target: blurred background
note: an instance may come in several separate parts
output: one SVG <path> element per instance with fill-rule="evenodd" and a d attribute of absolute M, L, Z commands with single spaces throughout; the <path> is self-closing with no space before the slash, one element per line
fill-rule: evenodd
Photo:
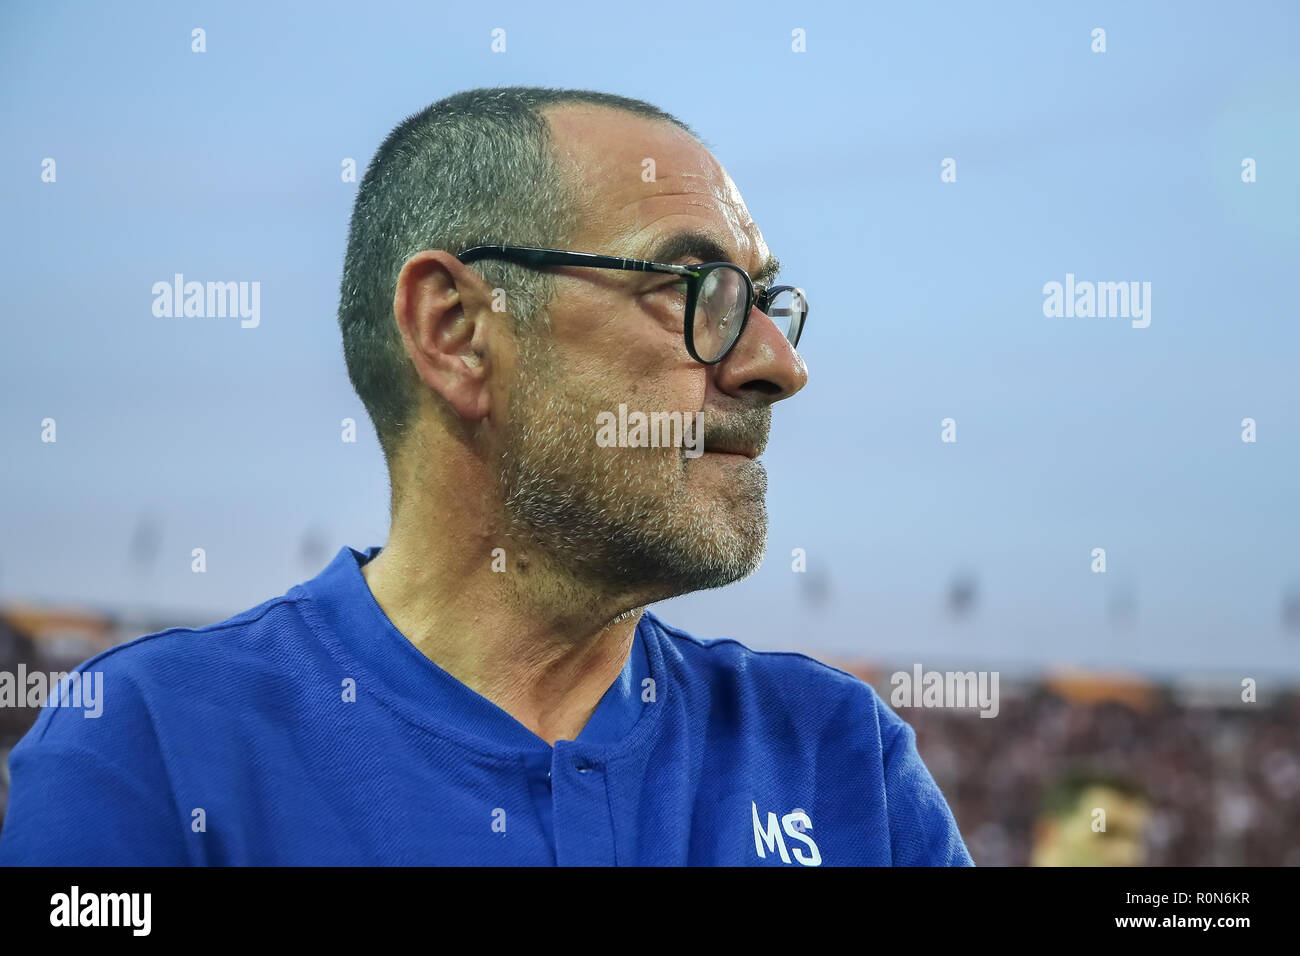
<path fill-rule="evenodd" d="M 7 4 L 0 12 L 0 190 L 7 226 L 0 238 L 8 314 L 0 353 L 0 671 L 66 669 L 110 645 L 167 627 L 212 624 L 317 574 L 341 548 L 383 544 L 387 530 L 387 478 L 370 423 L 347 381 L 334 312 L 355 185 L 375 149 L 399 120 L 457 89 L 513 84 L 592 88 L 647 99 L 694 126 L 733 176 L 789 281 L 806 288 L 812 310 L 800 349 L 811 369 L 808 388 L 777 408 L 767 454 L 771 532 L 765 565 L 746 582 L 657 605 L 659 616 L 702 637 L 734 637 L 758 649 L 797 649 L 863 676 L 889 701 L 892 674 L 913 669 L 998 672 L 1002 703 L 993 720 L 961 708 L 900 707 L 979 864 L 1300 864 L 1300 374 L 1296 291 L 1300 268 L 1300 68 L 1295 4 L 910 5 L 886 9 L 757 1 L 689 10 L 605 4 Z M 156 317 L 153 283 L 185 280 L 260 283 L 260 319 Z M 1119 317 L 1045 317 L 1044 285 L 1077 281 L 1151 283 L 1148 328 Z M 26 732 L 35 710 L 0 706 L 0 757 Z M 1079 839 L 1096 805 L 1110 807 L 1107 840 Z"/>

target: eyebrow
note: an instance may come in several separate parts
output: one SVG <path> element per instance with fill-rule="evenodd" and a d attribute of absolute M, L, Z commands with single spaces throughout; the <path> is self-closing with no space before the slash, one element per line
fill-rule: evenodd
<path fill-rule="evenodd" d="M 706 233 L 694 230 L 674 233 L 660 240 L 645 257 L 650 261 L 674 263 L 681 259 L 692 257 L 708 262 L 732 262 L 723 246 Z M 781 268 L 779 260 L 770 253 L 755 273 L 751 273 L 751 279 L 757 283 L 768 284 L 776 277 Z"/>

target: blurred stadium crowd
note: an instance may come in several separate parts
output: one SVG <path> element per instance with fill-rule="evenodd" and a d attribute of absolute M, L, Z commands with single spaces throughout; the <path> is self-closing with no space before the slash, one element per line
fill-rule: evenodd
<path fill-rule="evenodd" d="M 1300 692 L 1261 687 L 1258 702 L 1242 702 L 1240 686 L 1228 680 L 1211 684 L 1167 686 L 1091 674 L 1001 681 L 998 715 L 988 720 L 972 709 L 908 707 L 898 711 L 916 730 L 919 751 L 948 800 L 977 865 L 1253 865 L 1300 866 Z M 65 672 L 108 646 L 179 623 L 142 617 L 127 619 L 74 612 L 12 607 L 0 610 L 0 671 Z M 37 718 L 36 708 L 0 706 L 0 825 L 8 801 L 8 753 Z M 830 661 L 860 676 L 890 701 L 889 670 Z M 1097 831 L 1096 808 L 1106 809 L 1106 832 Z"/>
<path fill-rule="evenodd" d="M 915 728 L 919 752 L 946 796 L 977 866 L 1042 865 L 1049 859 L 1069 865 L 1246 866 L 1300 866 L 1300 694 L 1293 688 L 1260 691 L 1259 702 L 1243 703 L 1240 685 L 1227 678 L 1214 684 L 1162 686 L 1134 680 L 1078 675 L 1067 678 L 1045 677 L 1002 686 L 1000 713 L 987 720 L 971 709 L 899 708 L 897 712 Z M 889 701 L 890 682 L 878 669 L 847 668 L 859 674 Z M 1107 835 L 1092 829 L 1092 811 L 1099 805 L 1111 812 Z M 1110 807 L 1125 809 L 1118 822 Z"/>

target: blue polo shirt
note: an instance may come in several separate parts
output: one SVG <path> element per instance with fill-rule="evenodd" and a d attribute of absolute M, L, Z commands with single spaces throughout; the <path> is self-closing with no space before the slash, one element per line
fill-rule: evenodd
<path fill-rule="evenodd" d="M 79 671 L 103 674 L 102 714 L 48 705 L 10 756 L 12 791 L 0 843 L 0 863 L 47 865 L 349 865 L 353 864 L 618 865 L 973 865 L 945 800 L 917 753 L 914 732 L 861 680 L 798 653 L 756 652 L 733 640 L 699 640 L 643 613 L 626 665 L 575 740 L 549 744 L 426 658 L 392 625 L 373 598 L 359 567 L 380 551 L 344 549 L 318 577 L 223 623 L 196 629 L 171 629 L 120 645 L 84 663 Z"/>

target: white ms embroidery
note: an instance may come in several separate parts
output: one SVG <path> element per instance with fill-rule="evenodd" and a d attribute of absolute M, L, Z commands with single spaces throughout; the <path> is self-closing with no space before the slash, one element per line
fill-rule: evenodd
<path fill-rule="evenodd" d="M 784 815 L 779 824 L 776 812 L 768 812 L 766 827 L 762 825 L 756 803 L 751 800 L 755 846 L 758 857 L 762 859 L 766 857 L 765 848 L 768 853 L 778 852 L 783 863 L 791 863 L 790 853 L 782 836 L 782 829 L 791 839 L 805 844 L 811 852 L 796 844 L 791 848 L 795 861 L 806 866 L 819 866 L 822 860 L 818 847 L 808 832 L 812 830 L 812 821 L 804 811 L 797 809 Z"/>

